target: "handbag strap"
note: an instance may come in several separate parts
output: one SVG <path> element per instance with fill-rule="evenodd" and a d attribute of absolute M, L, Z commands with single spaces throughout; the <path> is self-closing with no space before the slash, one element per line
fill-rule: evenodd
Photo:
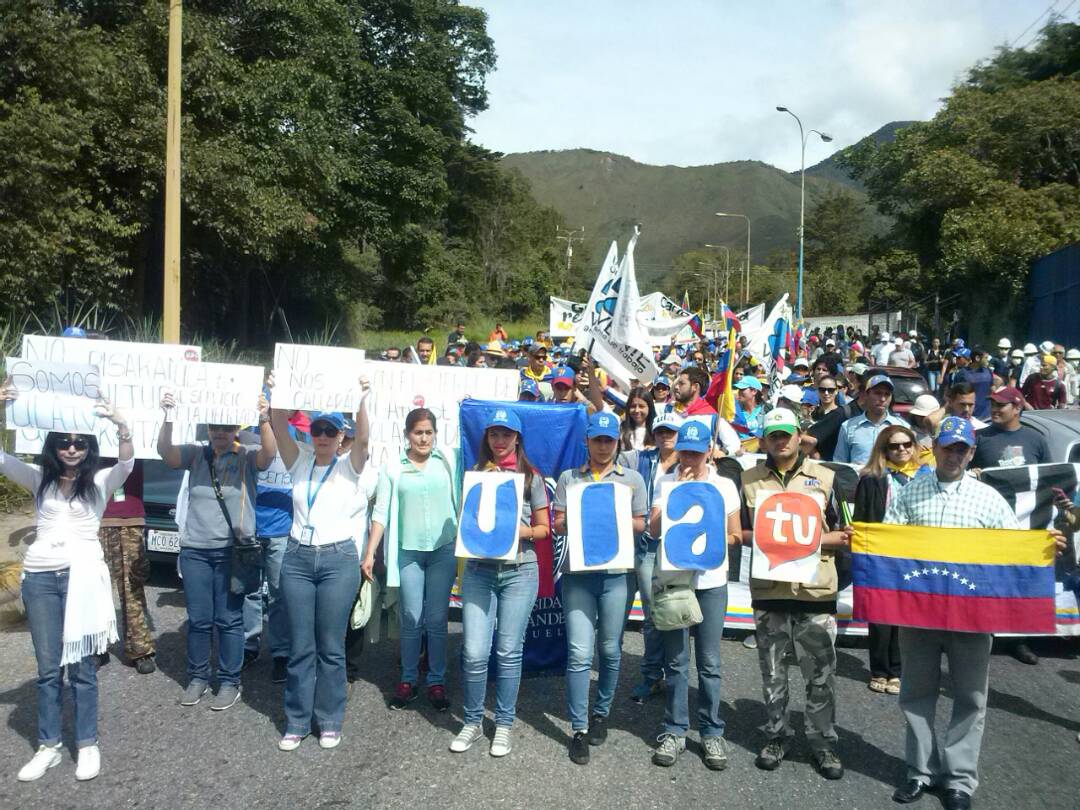
<path fill-rule="evenodd" d="M 204 454 L 209 470 L 212 487 L 218 504 L 228 528 L 230 536 L 234 543 L 239 542 L 230 517 L 223 495 L 220 483 L 217 474 L 215 461 L 212 449 L 210 445 L 204 445 Z"/>

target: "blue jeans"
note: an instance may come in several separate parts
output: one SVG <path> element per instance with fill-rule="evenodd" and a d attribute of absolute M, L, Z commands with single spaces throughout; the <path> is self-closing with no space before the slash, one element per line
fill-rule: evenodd
<path fill-rule="evenodd" d="M 191 680 L 210 681 L 209 663 L 212 631 L 216 627 L 218 636 L 218 660 L 217 673 L 219 685 L 239 685 L 243 658 L 244 635 L 243 628 L 243 596 L 231 593 L 229 589 L 231 548 L 207 549 L 182 547 L 179 556 L 179 566 L 182 577 L 187 611 L 187 641 L 188 675 Z"/>
<path fill-rule="evenodd" d="M 663 677 L 664 655 L 662 638 L 660 632 L 656 630 L 651 620 L 651 588 L 657 553 L 658 541 L 640 539 L 635 555 L 635 569 L 637 589 L 640 595 L 643 615 L 641 627 L 644 644 L 644 652 L 640 667 L 643 680 L 648 683 L 659 681 Z M 632 589 L 628 588 L 628 611 L 633 597 Z"/>
<path fill-rule="evenodd" d="M 54 746 L 61 742 L 61 717 L 63 674 L 60 663 L 62 657 L 64 616 L 70 571 L 65 571 L 24 572 L 21 589 L 38 669 L 37 688 L 38 745 Z M 75 664 L 67 665 L 67 673 L 73 696 L 76 746 L 80 748 L 97 744 L 97 688 L 96 665 L 92 658 L 88 657 Z"/>
<path fill-rule="evenodd" d="M 429 668 L 426 680 L 427 686 L 442 685 L 445 679 L 447 634 L 449 599 L 456 572 L 456 562 L 453 543 L 448 543 L 432 552 L 399 549 L 398 560 L 400 579 L 401 625 L 401 681 L 413 685 L 417 684 L 419 677 L 419 662 L 422 630 L 426 634 Z"/>
<path fill-rule="evenodd" d="M 289 538 L 282 563 L 280 586 L 286 601 L 290 650 L 284 701 L 286 720 L 285 734 L 309 734 L 313 715 L 320 732 L 340 732 L 344 716 L 346 697 L 345 638 L 351 610 L 360 584 L 360 561 L 355 543 L 351 540 L 319 546 L 303 545 Z"/>
<path fill-rule="evenodd" d="M 483 718 L 488 666 L 493 634 L 495 634 L 495 657 L 497 662 L 495 721 L 497 726 L 511 726 L 514 720 L 521 675 L 522 653 L 525 633 L 538 590 L 538 568 L 535 562 L 502 565 L 470 560 L 465 565 L 461 585 L 463 636 L 462 664 L 464 675 L 464 723 L 480 724 Z"/>
<path fill-rule="evenodd" d="M 245 647 L 247 651 L 258 654 L 263 626 L 264 606 L 267 619 L 267 642 L 271 657 L 284 658 L 289 655 L 287 624 L 284 605 L 280 592 L 280 576 L 282 561 L 288 536 L 277 537 L 260 537 L 259 541 L 263 544 L 264 566 L 264 586 L 245 597 L 243 608 Z"/>
<path fill-rule="evenodd" d="M 720 715 L 721 691 L 721 653 L 720 648 L 726 613 L 728 597 L 727 586 L 695 591 L 704 619 L 695 629 L 695 655 L 698 672 L 698 729 L 701 737 L 723 737 L 725 724 Z M 689 726 L 688 685 L 690 634 L 688 628 L 662 632 L 667 682 L 664 731 L 680 737 L 685 735 Z"/>
<path fill-rule="evenodd" d="M 566 625 L 567 649 L 566 689 L 569 719 L 574 732 L 587 730 L 589 723 L 589 683 L 595 645 L 599 648 L 599 679 L 594 714 L 604 717 L 608 715 L 618 679 L 621 657 L 621 645 L 629 578 L 625 573 L 588 572 L 563 575 L 561 582 L 561 596 Z"/>

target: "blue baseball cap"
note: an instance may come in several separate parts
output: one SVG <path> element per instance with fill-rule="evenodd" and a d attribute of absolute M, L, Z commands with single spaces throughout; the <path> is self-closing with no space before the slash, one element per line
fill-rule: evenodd
<path fill-rule="evenodd" d="M 751 375 L 747 375 L 742 377 L 739 381 L 733 384 L 733 389 L 740 390 L 750 388 L 758 391 L 762 391 L 762 384 L 757 378 Z"/>
<path fill-rule="evenodd" d="M 891 379 L 886 374 L 878 374 L 871 377 L 867 382 L 865 387 L 867 391 L 878 385 L 886 385 L 891 389 L 895 388 Z"/>
<path fill-rule="evenodd" d="M 653 382 L 653 387 L 659 386 L 663 386 L 671 388 L 671 383 L 669 378 L 665 375 L 661 374 L 656 377 Z"/>
<path fill-rule="evenodd" d="M 654 433 L 658 430 L 666 430 L 677 433 L 684 420 L 674 412 L 660 413 L 655 418 L 652 425 L 652 432 Z"/>
<path fill-rule="evenodd" d="M 948 416 L 941 421 L 934 443 L 944 446 L 948 446 L 961 441 L 972 448 L 976 445 L 975 433 L 971 422 L 961 417 Z"/>
<path fill-rule="evenodd" d="M 599 412 L 594 414 L 590 417 L 586 433 L 587 438 L 606 437 L 613 439 L 618 439 L 619 435 L 619 421 L 617 417 L 610 413 L 604 412 Z"/>
<path fill-rule="evenodd" d="M 698 452 L 705 452 L 709 449 L 711 437 L 708 427 L 700 421 L 694 420 L 687 420 L 679 429 L 678 436 L 675 446 L 675 450 L 684 450 Z"/>
<path fill-rule="evenodd" d="M 818 393 L 812 389 L 805 389 L 802 395 L 801 404 L 807 404 L 816 406 L 820 404 Z"/>
<path fill-rule="evenodd" d="M 523 379 L 519 388 L 519 397 L 524 394 L 530 394 L 537 400 L 541 399 L 541 393 L 538 384 L 533 379 Z"/>
<path fill-rule="evenodd" d="M 570 367 L 564 366 L 558 366 L 552 372 L 550 381 L 552 385 L 558 383 L 573 387 L 575 383 L 575 373 Z"/>
<path fill-rule="evenodd" d="M 81 338 L 85 339 L 87 336 L 85 330 L 77 326 L 67 326 L 62 333 L 62 337 L 77 338 Z"/>
<path fill-rule="evenodd" d="M 526 336 L 522 341 L 522 345 L 527 347 L 533 345 L 533 338 Z"/>
<path fill-rule="evenodd" d="M 340 431 L 344 431 L 346 425 L 345 418 L 340 412 L 332 412 L 320 411 L 310 414 L 310 424 L 313 425 L 318 422 L 324 422 L 329 424 L 336 428 Z"/>
<path fill-rule="evenodd" d="M 970 358 L 972 354 L 971 350 L 965 347 L 953 350 L 953 354 L 958 357 Z"/>
<path fill-rule="evenodd" d="M 522 426 L 519 418 L 514 411 L 506 408 L 496 408 L 490 412 L 485 425 L 485 430 L 495 427 L 501 427 L 510 430 L 519 434 L 522 432 Z"/>

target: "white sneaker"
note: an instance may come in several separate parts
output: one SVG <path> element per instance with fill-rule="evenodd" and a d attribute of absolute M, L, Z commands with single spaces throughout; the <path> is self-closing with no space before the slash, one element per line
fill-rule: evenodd
<path fill-rule="evenodd" d="M 97 744 L 78 749 L 76 776 L 77 781 L 87 781 L 96 778 L 100 772 L 101 763 L 100 748 Z"/>
<path fill-rule="evenodd" d="M 341 732 L 325 732 L 320 734 L 319 740 L 320 747 L 324 749 L 331 749 L 335 748 L 341 743 L 342 737 Z"/>
<path fill-rule="evenodd" d="M 25 782 L 34 781 L 44 776 L 47 770 L 60 764 L 62 760 L 61 749 L 61 743 L 54 746 L 41 745 L 33 757 L 18 773 L 17 777 L 19 781 Z"/>
<path fill-rule="evenodd" d="M 496 726 L 495 732 L 490 749 L 490 755 L 494 757 L 500 757 L 505 756 L 510 753 L 512 749 L 511 740 L 511 728 L 508 726 Z"/>
<path fill-rule="evenodd" d="M 461 753 L 467 751 L 475 742 L 483 737 L 483 733 L 481 725 L 477 724 L 465 724 L 450 745 L 450 751 L 457 753 Z"/>
<path fill-rule="evenodd" d="M 285 734 L 279 741 L 278 746 L 279 750 L 287 752 L 296 750 L 300 745 L 305 736 L 294 734 Z"/>

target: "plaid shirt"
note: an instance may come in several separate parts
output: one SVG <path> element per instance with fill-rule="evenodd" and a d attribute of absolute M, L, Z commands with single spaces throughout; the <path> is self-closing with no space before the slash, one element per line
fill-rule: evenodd
<path fill-rule="evenodd" d="M 1013 511 L 1005 499 L 992 487 L 970 476 L 965 476 L 957 482 L 941 483 L 936 474 L 918 476 L 905 486 L 889 504 L 882 523 L 938 527 L 1004 529 L 1020 529 Z"/>

